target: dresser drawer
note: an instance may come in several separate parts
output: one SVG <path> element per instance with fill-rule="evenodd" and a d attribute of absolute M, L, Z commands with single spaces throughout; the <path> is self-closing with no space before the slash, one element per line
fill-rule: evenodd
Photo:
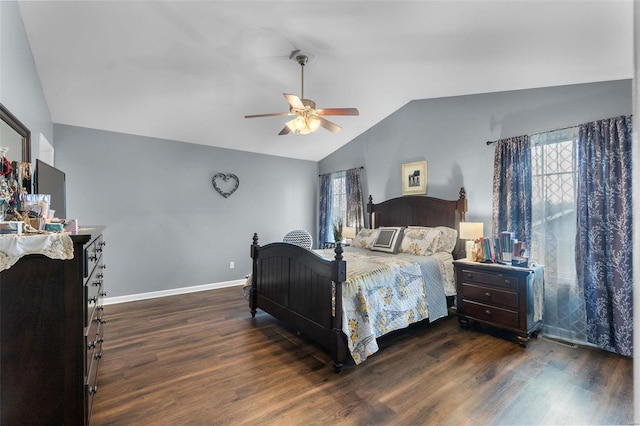
<path fill-rule="evenodd" d="M 103 240 L 103 236 L 101 235 L 93 241 L 88 244 L 85 248 L 85 253 L 84 257 L 85 261 L 85 266 L 84 277 L 87 277 L 91 275 L 100 261 L 102 256 L 103 247 L 105 244 Z"/>
<path fill-rule="evenodd" d="M 95 281 L 85 286 L 86 302 L 86 309 L 85 326 L 88 326 L 91 318 L 95 316 L 95 311 L 98 306 L 101 305 L 102 297 L 101 298 L 102 290 L 102 283 L 99 281 Z"/>
<path fill-rule="evenodd" d="M 102 344 L 100 343 L 95 349 L 89 369 L 85 384 L 85 424 L 89 425 L 94 397 L 98 390 L 97 383 L 98 366 L 102 355 Z"/>
<path fill-rule="evenodd" d="M 481 321 L 492 323 L 505 326 L 512 328 L 519 328 L 519 323 L 518 312 L 493 306 L 466 300 L 463 300 L 462 305 L 465 315 Z"/>
<path fill-rule="evenodd" d="M 498 305 L 502 307 L 509 308 L 517 310 L 518 306 L 518 292 L 501 290 L 494 287 L 484 286 L 466 283 L 462 283 L 462 289 L 463 287 L 462 295 L 463 299 L 471 299 L 491 305 Z"/>
<path fill-rule="evenodd" d="M 463 282 L 474 282 L 493 285 L 516 290 L 518 287 L 518 278 L 513 276 L 493 273 L 481 272 L 476 270 L 466 269 L 462 269 L 462 278 Z"/>

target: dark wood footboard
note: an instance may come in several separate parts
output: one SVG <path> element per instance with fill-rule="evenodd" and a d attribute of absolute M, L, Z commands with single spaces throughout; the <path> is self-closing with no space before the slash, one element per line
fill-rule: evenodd
<path fill-rule="evenodd" d="M 250 310 L 254 317 L 258 308 L 285 322 L 329 351 L 336 371 L 340 371 L 347 355 L 346 337 L 342 332 L 342 284 L 346 278 L 346 263 L 342 258 L 343 248 L 338 244 L 335 250 L 335 259 L 327 260 L 302 247 L 286 243 L 273 243 L 262 246 L 258 245 L 258 236 L 254 233 L 251 255 L 253 260 L 252 283 L 250 294 Z"/>

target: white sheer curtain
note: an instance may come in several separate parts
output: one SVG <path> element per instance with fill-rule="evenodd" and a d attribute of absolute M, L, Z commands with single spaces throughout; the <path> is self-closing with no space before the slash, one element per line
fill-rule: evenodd
<path fill-rule="evenodd" d="M 531 259 L 539 264 L 545 264 L 545 290 L 543 324 L 543 333 L 547 336 L 582 344 L 586 342 L 586 321 L 584 291 L 578 283 L 576 274 L 575 257 L 577 194 L 577 172 L 576 149 L 578 126 L 570 128 L 531 135 L 532 157 L 532 224 Z"/>

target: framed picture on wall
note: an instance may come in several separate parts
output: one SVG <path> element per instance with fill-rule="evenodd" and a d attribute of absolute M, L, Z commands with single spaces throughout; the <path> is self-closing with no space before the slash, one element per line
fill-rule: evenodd
<path fill-rule="evenodd" d="M 427 161 L 420 161 L 418 162 L 406 163 L 402 165 L 402 195 L 421 195 L 427 193 Z"/>

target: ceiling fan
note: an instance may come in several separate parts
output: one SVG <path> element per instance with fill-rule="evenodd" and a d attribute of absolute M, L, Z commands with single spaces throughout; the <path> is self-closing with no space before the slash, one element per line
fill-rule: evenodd
<path fill-rule="evenodd" d="M 279 135 L 285 135 L 292 132 L 301 135 L 308 134 L 316 131 L 320 126 L 334 133 L 340 131 L 342 127 L 324 118 L 324 116 L 356 116 L 360 114 L 357 108 L 316 108 L 316 103 L 312 100 L 304 98 L 304 68 L 308 61 L 308 56 L 297 51 L 291 53 L 291 58 L 296 60 L 301 67 L 301 98 L 293 94 L 283 93 L 283 95 L 290 105 L 288 112 L 284 112 L 250 115 L 246 115 L 245 118 L 251 118 L 277 116 L 296 116 L 287 122 L 284 128 L 280 131 Z"/>

